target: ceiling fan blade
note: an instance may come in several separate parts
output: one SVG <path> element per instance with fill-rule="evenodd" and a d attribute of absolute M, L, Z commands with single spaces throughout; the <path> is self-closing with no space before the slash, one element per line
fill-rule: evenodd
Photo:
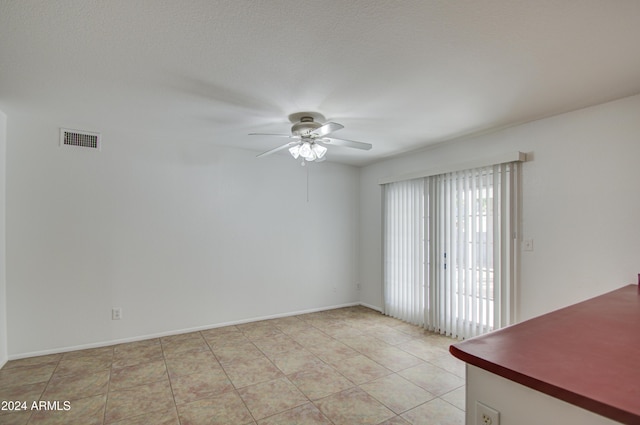
<path fill-rule="evenodd" d="M 300 142 L 290 142 L 270 150 L 262 153 L 256 156 L 257 157 L 261 157 L 269 155 L 285 149 L 295 145 L 299 143 Z"/>
<path fill-rule="evenodd" d="M 322 137 L 326 135 L 341 129 L 345 127 L 344 126 L 340 124 L 333 122 L 329 122 L 310 132 L 310 134 L 315 135 L 318 137 Z"/>
<path fill-rule="evenodd" d="M 334 145 L 364 150 L 370 150 L 373 146 L 371 144 L 360 142 L 350 140 L 333 138 L 325 138 L 320 141 L 326 144 Z"/>
<path fill-rule="evenodd" d="M 275 136 L 280 137 L 295 138 L 298 136 L 293 136 L 289 134 L 281 134 L 263 133 L 250 133 L 247 135 L 256 136 L 254 135 L 263 136 Z"/>

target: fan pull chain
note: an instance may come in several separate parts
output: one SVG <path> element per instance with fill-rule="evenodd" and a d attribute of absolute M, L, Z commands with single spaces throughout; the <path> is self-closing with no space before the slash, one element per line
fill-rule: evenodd
<path fill-rule="evenodd" d="M 306 201 L 308 204 L 309 200 L 309 168 L 311 168 L 307 166 L 306 169 Z M 303 164 L 304 166 L 304 161 Z"/>

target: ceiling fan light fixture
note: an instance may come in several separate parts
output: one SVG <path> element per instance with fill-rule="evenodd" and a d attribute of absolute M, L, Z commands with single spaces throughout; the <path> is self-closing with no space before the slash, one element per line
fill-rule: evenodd
<path fill-rule="evenodd" d="M 301 157 L 308 162 L 316 161 L 323 158 L 327 152 L 327 148 L 312 141 L 306 141 L 302 143 L 289 148 L 290 154 L 296 159 L 299 157 Z"/>

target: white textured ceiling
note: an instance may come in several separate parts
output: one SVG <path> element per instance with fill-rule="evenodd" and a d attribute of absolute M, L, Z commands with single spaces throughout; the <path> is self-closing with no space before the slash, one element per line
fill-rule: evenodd
<path fill-rule="evenodd" d="M 288 115 L 302 110 L 317 111 L 346 127 L 334 136 L 374 144 L 369 152 L 333 147 L 328 159 L 358 165 L 464 135 L 490 130 L 640 93 L 640 0 L 408 0 L 402 1 L 380 0 L 171 0 L 0 0 L 0 108 L 11 118 L 12 111 L 43 113 L 58 126 L 110 133 L 129 131 L 142 139 L 179 144 L 193 143 L 233 146 L 262 152 L 277 146 L 283 139 L 246 136 L 250 132 L 289 132 Z"/>

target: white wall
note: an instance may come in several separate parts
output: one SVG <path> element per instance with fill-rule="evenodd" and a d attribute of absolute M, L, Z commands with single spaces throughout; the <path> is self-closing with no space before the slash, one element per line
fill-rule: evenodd
<path fill-rule="evenodd" d="M 151 140 L 86 123 L 50 122 L 46 115 L 33 111 L 17 112 L 9 117 L 7 181 L 7 251 L 8 345 L 10 358 L 256 318 L 317 309 L 357 302 L 358 168 L 326 162 L 305 167 L 285 154 L 256 159 L 255 152 L 215 147 L 205 142 L 157 138 Z M 58 147 L 58 126 L 103 131 L 102 152 Z M 123 320 L 111 321 L 111 307 L 123 308 Z M 306 168 L 309 168 L 309 199 L 307 203 Z"/>
<path fill-rule="evenodd" d="M 635 96 L 509 128 L 490 134 L 467 138 L 368 166 L 361 170 L 360 278 L 363 286 L 361 300 L 367 304 L 382 307 L 381 226 L 381 190 L 377 183 L 379 178 L 432 168 L 438 165 L 460 163 L 509 151 L 528 152 L 531 160 L 523 165 L 522 177 L 523 205 L 521 237 L 534 240 L 534 251 L 521 253 L 521 275 L 518 300 L 519 320 L 527 319 L 634 282 L 640 269 L 640 196 L 638 170 L 640 154 L 640 96 Z"/>
<path fill-rule="evenodd" d="M 7 317 L 6 312 L 7 308 L 6 289 L 6 235 L 5 224 L 6 192 L 5 186 L 6 176 L 6 125 L 7 127 L 6 115 L 0 111 L 0 368 L 4 365 L 8 359 L 7 338 Z"/>
<path fill-rule="evenodd" d="M 542 423 L 569 425 L 615 425 L 620 423 L 610 419 L 576 406 L 471 365 L 467 364 L 466 369 L 466 423 L 471 425 L 481 423 L 477 418 L 476 403 L 479 402 L 499 412 L 499 421 L 501 425 L 538 425 Z"/>
<path fill-rule="evenodd" d="M 86 123 L 59 123 L 36 111 L 8 111 L 6 183 L 6 281 L 8 352 L 9 358 L 255 318 L 333 306 L 359 301 L 378 308 L 382 307 L 381 203 L 379 178 L 516 150 L 530 153 L 532 160 L 523 166 L 523 237 L 534 239 L 534 252 L 523 252 L 519 298 L 520 319 L 526 319 L 636 281 L 640 265 L 640 198 L 636 173 L 640 149 L 640 95 L 440 146 L 358 169 L 326 162 L 310 169 L 310 202 L 306 202 L 306 170 L 283 154 L 256 160 L 252 152 L 212 147 L 204 142 L 145 138 Z M 58 126 L 103 130 L 104 146 L 100 153 L 58 148 Z M 110 320 L 112 306 L 123 308 L 123 321 Z M 356 281 L 363 286 L 359 294 L 355 288 Z"/>

